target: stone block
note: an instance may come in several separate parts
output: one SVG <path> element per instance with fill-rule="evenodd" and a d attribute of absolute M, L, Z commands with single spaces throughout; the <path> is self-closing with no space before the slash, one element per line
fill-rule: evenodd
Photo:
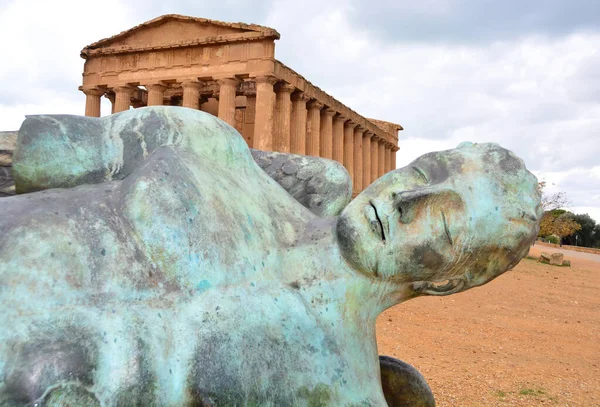
<path fill-rule="evenodd" d="M 553 253 L 552 255 L 551 253 L 550 264 L 553 265 L 562 265 L 563 261 L 563 257 L 564 257 L 562 253 Z"/>
<path fill-rule="evenodd" d="M 551 254 L 546 252 L 542 252 L 540 255 L 539 260 L 539 262 L 550 263 L 551 259 Z"/>

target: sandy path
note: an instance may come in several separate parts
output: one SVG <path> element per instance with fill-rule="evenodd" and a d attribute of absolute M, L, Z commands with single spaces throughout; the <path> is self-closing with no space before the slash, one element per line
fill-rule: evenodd
<path fill-rule="evenodd" d="M 430 383 L 439 407 L 452 406 L 563 406 L 600 407 L 600 263 L 577 258 L 570 251 L 566 257 L 572 259 L 572 268 L 549 266 L 526 258 L 513 270 L 484 286 L 453 296 L 436 298 L 428 297 L 418 298 L 390 309 L 380 316 L 377 322 L 379 353 L 400 358 L 417 367 Z M 547 247 L 532 247 L 531 254 L 536 255 Z"/>
<path fill-rule="evenodd" d="M 592 253 L 580 252 L 564 249 L 550 247 L 544 246 L 534 246 L 536 252 L 541 251 L 553 253 L 563 253 L 565 259 L 569 259 L 570 260 L 575 258 L 580 259 L 587 260 L 600 263 L 600 255 Z"/>

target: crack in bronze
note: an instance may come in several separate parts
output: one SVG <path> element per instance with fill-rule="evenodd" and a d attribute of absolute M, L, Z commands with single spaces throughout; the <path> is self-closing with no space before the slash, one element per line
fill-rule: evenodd
<path fill-rule="evenodd" d="M 373 209 L 380 228 L 382 237 L 382 240 L 385 244 L 386 238 L 384 230 L 383 225 L 376 208 L 374 204 L 371 202 L 369 202 L 369 203 Z"/>

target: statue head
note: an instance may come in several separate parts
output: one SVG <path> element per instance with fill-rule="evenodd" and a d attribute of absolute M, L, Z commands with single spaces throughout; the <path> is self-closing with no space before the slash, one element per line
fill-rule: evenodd
<path fill-rule="evenodd" d="M 513 153 L 493 143 L 478 144 L 462 143 L 456 149 L 430 153 L 420 157 L 405 167 L 386 174 L 363 191 L 344 209 L 337 223 L 336 232 L 341 252 L 348 263 L 357 270 L 377 278 L 403 283 L 411 283 L 415 294 L 446 295 L 484 284 L 516 265 L 527 253 L 529 247 L 537 235 L 542 214 L 537 179 Z"/>

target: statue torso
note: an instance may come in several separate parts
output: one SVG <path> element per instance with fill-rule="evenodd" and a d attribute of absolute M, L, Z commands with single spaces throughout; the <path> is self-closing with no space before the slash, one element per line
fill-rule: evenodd
<path fill-rule="evenodd" d="M 176 405 L 214 402 L 218 405 L 308 405 L 316 403 L 338 404 L 345 400 L 378 402 L 379 393 L 356 383 L 378 380 L 369 362 L 374 349 L 355 349 L 352 325 L 357 322 L 346 316 L 344 282 L 334 277 L 320 281 L 315 279 L 317 259 L 307 269 L 300 263 L 295 270 L 280 270 L 287 257 L 299 260 L 313 255 L 315 249 L 303 242 L 298 230 L 314 217 L 277 187 L 258 179 L 254 184 L 223 173 L 225 168 L 201 167 L 189 158 L 166 149 L 157 151 L 145 166 L 123 181 L 19 196 L 3 202 L 10 216 L 2 219 L 2 284 L 9 288 L 2 293 L 1 324 L 15 328 L 0 334 L 0 368 L 6 380 L 0 388 L 0 400 L 35 400 L 58 385 L 70 397 L 83 389 L 106 406 L 132 400 L 145 405 Z M 325 293 L 329 283 L 337 287 L 336 295 Z M 349 368 L 348 363 L 365 366 Z"/>

